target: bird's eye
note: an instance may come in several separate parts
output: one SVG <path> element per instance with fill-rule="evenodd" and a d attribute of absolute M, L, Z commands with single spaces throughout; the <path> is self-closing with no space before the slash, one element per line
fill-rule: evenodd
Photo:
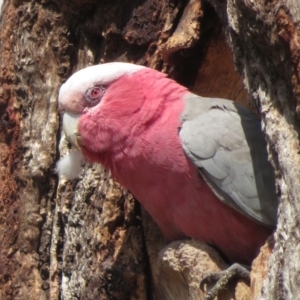
<path fill-rule="evenodd" d="M 91 92 L 91 97 L 95 98 L 99 96 L 100 96 L 100 95 L 102 91 L 99 87 L 95 87 L 97 88 L 93 88 Z"/>
<path fill-rule="evenodd" d="M 85 97 L 86 106 L 91 107 L 92 107 L 98 104 L 101 100 L 105 92 L 105 87 L 101 86 L 95 86 L 87 90 Z"/>

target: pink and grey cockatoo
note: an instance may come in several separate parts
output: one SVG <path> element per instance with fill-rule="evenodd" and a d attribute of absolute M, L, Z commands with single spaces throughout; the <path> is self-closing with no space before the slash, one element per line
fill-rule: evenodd
<path fill-rule="evenodd" d="M 88 161 L 100 163 L 110 170 L 115 178 L 135 196 L 151 215 L 169 241 L 189 237 L 201 240 L 217 248 L 231 261 L 249 265 L 276 225 L 277 209 L 277 198 L 275 188 L 274 170 L 268 160 L 266 145 L 261 129 L 260 120 L 245 106 L 225 99 L 201 97 L 193 94 L 161 72 L 141 66 L 125 63 L 108 63 L 85 68 L 75 73 L 62 86 L 59 93 L 59 106 L 64 110 L 63 127 L 68 140 L 79 149 Z M 61 174 L 72 175 L 77 157 L 75 154 L 73 159 L 68 160 L 69 166 L 64 161 L 57 166 Z"/>

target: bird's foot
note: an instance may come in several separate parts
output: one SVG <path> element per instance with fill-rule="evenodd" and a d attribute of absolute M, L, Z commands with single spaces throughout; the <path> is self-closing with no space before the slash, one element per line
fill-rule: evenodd
<path fill-rule="evenodd" d="M 246 282 L 250 283 L 250 272 L 246 267 L 241 265 L 237 263 L 236 263 L 232 265 L 227 269 L 216 273 L 212 273 L 207 276 L 201 281 L 200 286 L 201 290 L 205 292 L 206 292 L 205 300 L 214 300 L 216 296 L 220 293 L 219 292 L 227 288 L 228 283 L 233 279 L 237 279 L 241 278 L 245 280 Z M 215 283 L 215 284 L 207 293 L 205 287 L 206 286 L 213 283 Z"/>

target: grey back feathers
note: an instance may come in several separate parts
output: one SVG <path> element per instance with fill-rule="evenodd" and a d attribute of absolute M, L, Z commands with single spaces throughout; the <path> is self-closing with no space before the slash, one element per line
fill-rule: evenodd
<path fill-rule="evenodd" d="M 180 135 L 186 154 L 198 168 L 204 179 L 221 201 L 251 218 L 268 226 L 275 226 L 277 218 L 277 197 L 275 187 L 274 169 L 268 160 L 266 145 L 261 129 L 261 124 L 257 116 L 244 106 L 225 99 L 199 97 L 190 93 L 186 99 L 186 106 L 182 118 L 182 127 L 180 131 Z"/>

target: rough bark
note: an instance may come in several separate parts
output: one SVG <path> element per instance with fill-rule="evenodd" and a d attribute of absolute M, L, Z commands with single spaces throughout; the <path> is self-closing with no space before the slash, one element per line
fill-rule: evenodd
<path fill-rule="evenodd" d="M 268 272 L 269 251 L 264 250 L 255 263 L 251 290 L 252 296 L 259 297 L 263 285 L 262 299 L 296 299 L 299 286 L 297 279 L 299 254 L 298 248 L 299 234 L 298 224 L 299 172 L 298 108 L 299 90 L 299 29 L 300 7 L 296 0 L 285 1 L 209 0 L 203 3 L 199 0 L 136 0 L 132 1 L 60 0 L 5 0 L 0 21 L 0 179 L 0 235 L 2 239 L 0 246 L 0 299 L 196 299 L 201 296 L 198 286 L 204 272 L 226 267 L 215 252 L 194 241 L 184 241 L 168 245 L 147 214 L 141 215 L 139 205 L 129 193 L 116 184 L 100 166 L 85 166 L 78 180 L 68 181 L 58 179 L 54 169 L 56 160 L 68 151 L 68 145 L 60 130 L 60 118 L 57 106 L 57 95 L 59 87 L 71 73 L 88 65 L 112 61 L 127 61 L 146 65 L 162 71 L 201 95 L 227 98 L 247 103 L 260 111 L 269 145 L 270 156 L 277 171 L 278 194 L 281 199 L 278 228 L 274 237 L 274 247 Z M 231 294 L 220 295 L 220 299 L 247 299 L 248 295 L 240 295 L 232 286 Z M 207 257 L 207 253 L 215 258 L 196 261 L 197 257 Z M 236 66 L 242 77 L 235 71 Z M 244 88 L 242 76 L 248 92 Z"/>
<path fill-rule="evenodd" d="M 299 75 L 299 26 L 300 10 L 299 1 L 295 0 L 287 1 L 219 1 L 209 0 L 217 11 L 221 19 L 233 50 L 236 66 L 243 75 L 245 83 L 253 100 L 260 107 L 264 128 L 269 145 L 271 159 L 277 171 L 278 194 L 280 199 L 278 226 L 275 235 L 275 243 L 273 252 L 270 258 L 270 266 L 267 279 L 264 283 L 261 299 L 298 299 L 299 282 L 298 278 L 299 266 L 295 262 L 299 261 L 299 201 L 300 189 L 299 182 L 300 178 L 299 133 L 299 99 L 300 94 Z"/>

